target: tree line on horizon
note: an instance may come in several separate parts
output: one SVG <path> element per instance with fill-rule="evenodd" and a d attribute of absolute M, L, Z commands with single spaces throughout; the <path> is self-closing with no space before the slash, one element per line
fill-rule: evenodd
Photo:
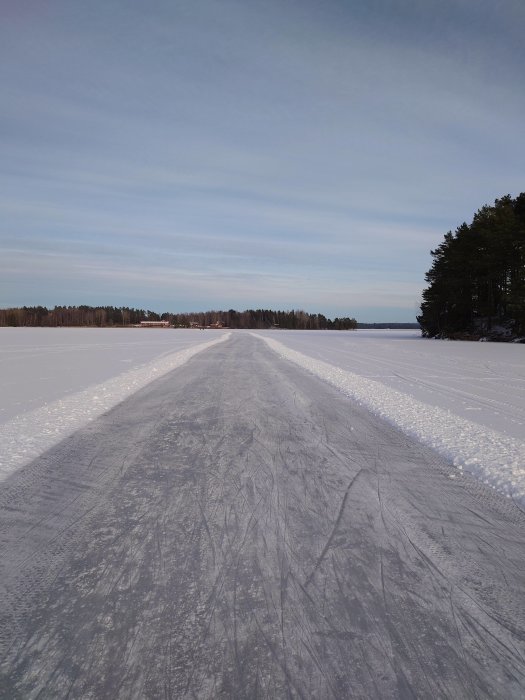
<path fill-rule="evenodd" d="M 483 337 L 495 340 L 510 340 L 525 336 L 525 192 L 513 199 L 509 194 L 495 200 L 494 206 L 484 205 L 474 216 L 471 224 L 463 223 L 453 233 L 449 231 L 440 245 L 431 252 L 433 263 L 425 278 L 429 285 L 424 291 L 419 322 L 424 336 L 457 339 L 478 339 Z"/>
<path fill-rule="evenodd" d="M 205 326 L 219 323 L 230 328 L 239 329 L 256 329 L 275 328 L 306 330 L 354 330 L 357 326 L 357 321 L 353 318 L 345 317 L 332 320 L 321 314 L 311 314 L 301 310 L 286 311 L 265 309 L 238 311 L 231 309 L 227 311 L 212 311 L 178 314 L 166 312 L 161 314 L 148 310 L 125 307 L 79 305 L 81 306 L 56 306 L 50 310 L 44 306 L 23 307 L 0 309 L 0 326 L 29 327 L 128 327 L 138 324 L 142 321 L 167 321 L 175 327 L 189 327 L 193 324 Z"/>

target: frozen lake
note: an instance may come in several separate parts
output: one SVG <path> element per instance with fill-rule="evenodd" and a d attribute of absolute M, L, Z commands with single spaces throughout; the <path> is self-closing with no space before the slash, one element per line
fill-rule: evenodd
<path fill-rule="evenodd" d="M 132 370 L 142 368 L 175 352 L 189 348 L 217 336 L 215 331 L 147 329 L 42 328 L 0 328 L 0 424 L 19 415 Z"/>
<path fill-rule="evenodd" d="M 226 338 L 227 334 L 215 331 L 139 329 L 76 329 L 0 328 L 0 458 L 0 480 L 4 478 L 95 418 L 99 416 L 148 384 L 183 364 L 197 353 Z"/>
<path fill-rule="evenodd" d="M 366 378 L 374 380 L 427 404 L 438 406 L 466 419 L 519 439 L 525 439 L 525 345 L 511 344 L 432 340 L 421 338 L 419 331 L 405 330 L 361 330 L 353 332 L 283 331 L 277 332 L 259 332 L 262 336 L 274 338 L 289 347 L 316 359 L 321 360 Z"/>
<path fill-rule="evenodd" d="M 377 698 L 403 700 L 407 698 L 522 699 L 525 686 L 525 608 L 525 511 L 516 499 L 505 498 L 406 433 L 405 418 L 435 435 L 446 426 L 459 455 L 478 426 L 374 380 L 286 347 L 286 334 L 271 334 L 271 345 L 247 332 L 206 335 L 190 332 L 179 336 L 204 342 L 171 353 L 7 422 L 0 444 L 30 454 L 30 437 L 50 433 L 57 443 L 7 475 L 0 487 L 0 696 L 12 698 L 95 698 L 117 700 L 152 698 Z M 482 427 L 478 444 L 490 436 L 487 454 L 496 444 L 496 471 L 506 464 L 513 438 Z M 303 336 L 321 352 L 324 343 L 362 342 L 358 335 Z M 69 415 L 89 422 L 76 430 Z M 179 333 L 164 331 L 162 338 L 177 340 Z M 376 339 L 361 338 L 371 353 Z M 148 330 L 127 337 L 148 339 Z M 289 335 L 304 351 L 301 336 Z M 407 339 L 414 348 L 429 344 Z M 121 387 L 133 392 L 122 401 Z M 62 428 L 74 431 L 64 439 Z"/>
<path fill-rule="evenodd" d="M 344 332 L 284 331 L 257 331 L 255 335 L 270 342 L 279 354 L 303 366 L 413 437 L 438 450 L 445 457 L 506 494 L 521 498 L 525 497 L 525 348 L 521 345 L 435 341 L 421 338 L 418 331 L 394 330 Z M 0 328 L 0 438 L 4 447 L 0 459 L 0 476 L 8 474 L 150 382 L 186 362 L 191 356 L 232 335 L 241 337 L 246 331 L 221 332 L 216 331 L 137 329 L 70 329 Z"/>

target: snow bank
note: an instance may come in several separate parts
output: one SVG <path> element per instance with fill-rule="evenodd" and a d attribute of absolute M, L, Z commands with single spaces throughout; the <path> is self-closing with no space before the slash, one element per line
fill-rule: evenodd
<path fill-rule="evenodd" d="M 503 343 L 480 343 L 423 339 L 418 331 L 402 330 L 360 330 L 349 332 L 327 331 L 289 331 L 282 329 L 278 331 L 257 331 L 259 335 L 275 338 L 288 347 L 316 359 L 321 360 L 360 376 L 375 380 L 420 402 L 441 408 L 469 421 L 520 440 L 525 438 L 525 346 Z"/>
<path fill-rule="evenodd" d="M 145 365 L 120 374 L 96 385 L 54 401 L 34 410 L 20 415 L 0 426 L 0 481 L 4 480 L 12 473 L 93 419 L 101 415 L 151 382 L 184 364 L 195 355 L 229 338 L 230 332 L 213 340 L 195 345 L 180 351 L 164 355 Z"/>
<path fill-rule="evenodd" d="M 441 408 L 423 403 L 406 394 L 391 388 L 382 383 L 353 373 L 296 351 L 271 338 L 257 335 L 261 339 L 280 356 L 291 361 L 331 384 L 375 414 L 385 419 L 407 434 L 434 449 L 459 469 L 464 469 L 507 496 L 525 503 L 525 442 L 469 421 Z"/>
<path fill-rule="evenodd" d="M 57 400 L 104 382 L 127 371 L 140 368 L 163 357 L 218 337 L 218 330 L 108 328 L 66 328 L 0 327 L 0 424 Z"/>

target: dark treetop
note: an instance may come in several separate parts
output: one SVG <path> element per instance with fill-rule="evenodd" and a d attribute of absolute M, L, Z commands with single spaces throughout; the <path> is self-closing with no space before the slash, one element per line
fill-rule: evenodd
<path fill-rule="evenodd" d="M 423 301 L 418 319 L 424 334 L 429 337 L 464 338 L 478 339 L 482 337 L 494 340 L 511 340 L 525 336 L 525 192 L 513 199 L 507 195 L 495 201 L 494 206 L 484 206 L 475 215 L 470 225 L 464 223 L 453 233 L 449 231 L 440 245 L 431 252 L 434 262 L 425 277 L 430 286 L 423 292 Z"/>

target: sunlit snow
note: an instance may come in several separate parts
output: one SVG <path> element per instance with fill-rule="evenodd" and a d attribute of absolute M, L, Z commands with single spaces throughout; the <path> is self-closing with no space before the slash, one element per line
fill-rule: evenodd
<path fill-rule="evenodd" d="M 149 383 L 183 364 L 196 354 L 227 338 L 228 334 L 209 331 L 138 329 L 74 329 L 0 328 L 0 481 L 94 418 L 100 415 Z"/>
<path fill-rule="evenodd" d="M 459 469 L 463 468 L 507 495 L 525 501 L 525 348 L 521 345 L 435 341 L 422 339 L 417 331 L 300 332 L 302 331 L 257 331 L 279 355 L 302 366 L 412 436 L 435 449 Z M 0 480 L 153 380 L 186 362 L 195 354 L 230 336 L 216 331 L 120 329 L 59 329 L 1 328 L 0 333 Z"/>
<path fill-rule="evenodd" d="M 460 469 L 464 469 L 508 496 L 525 501 L 525 348 L 520 345 L 433 341 L 420 338 L 418 332 L 388 331 L 352 332 L 348 333 L 280 331 L 257 334 L 282 357 L 292 361 L 335 386 L 370 410 L 437 451 Z"/>

